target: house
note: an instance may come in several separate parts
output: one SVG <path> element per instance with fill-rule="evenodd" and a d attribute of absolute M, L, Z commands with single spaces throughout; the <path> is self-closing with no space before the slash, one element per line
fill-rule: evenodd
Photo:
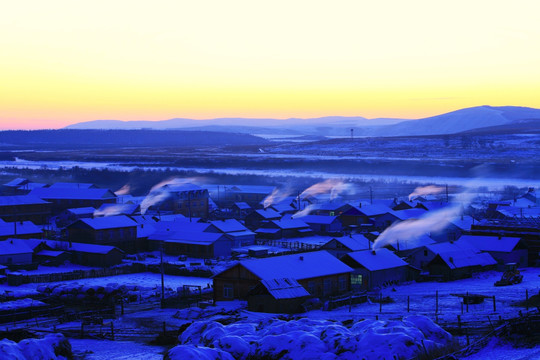
<path fill-rule="evenodd" d="M 468 249 L 461 249 L 457 251 L 440 252 L 425 266 L 431 276 L 437 276 L 445 281 L 449 281 L 464 278 L 471 277 L 474 272 L 479 272 L 493 269 L 497 263 L 489 253 L 480 253 L 475 250 Z"/>
<path fill-rule="evenodd" d="M 232 240 L 222 233 L 207 232 L 201 231 L 168 231 L 157 231 L 148 237 L 149 249 L 158 249 L 162 246 L 165 253 L 172 255 L 184 255 L 191 257 L 203 259 L 207 259 L 231 256 Z"/>
<path fill-rule="evenodd" d="M 67 209 L 56 216 L 55 221 L 57 226 L 62 228 L 67 226 L 80 219 L 87 218 L 93 218 L 96 209 L 92 207 L 84 207 L 82 208 L 75 208 Z"/>
<path fill-rule="evenodd" d="M 53 215 L 58 214 L 67 209 L 78 207 L 89 207 L 98 208 L 105 203 L 116 203 L 116 195 L 111 191 L 107 189 L 91 188 L 77 188 L 69 187 L 65 188 L 59 187 L 51 187 L 47 188 L 39 188 L 33 190 L 28 194 L 52 203 L 52 211 Z"/>
<path fill-rule="evenodd" d="M 340 216 L 344 225 L 357 227 L 365 224 L 369 224 L 378 229 L 383 229 L 389 226 L 394 222 L 400 219 L 395 215 L 393 210 L 387 206 L 374 204 L 376 205 L 368 205 L 360 207 L 353 206 L 353 207 L 346 211 Z"/>
<path fill-rule="evenodd" d="M 396 238 L 391 240 L 387 245 L 383 246 L 394 252 L 399 256 L 406 257 L 417 249 L 435 243 L 435 241 L 431 237 L 426 234 L 421 235 L 413 238 L 408 238 L 402 239 Z"/>
<path fill-rule="evenodd" d="M 30 221 L 26 221 L 8 222 L 0 221 L 0 240 L 4 240 L 10 238 L 28 239 L 35 238 L 42 238 L 43 233 L 41 228 L 40 228 Z"/>
<path fill-rule="evenodd" d="M 426 265 L 432 260 L 439 254 L 444 253 L 462 251 L 460 250 L 480 252 L 470 244 L 463 242 L 446 241 L 446 242 L 427 244 L 423 246 L 419 247 L 415 249 L 407 255 L 406 260 L 411 266 L 421 269 L 425 269 Z"/>
<path fill-rule="evenodd" d="M 220 232 L 224 234 L 232 240 L 233 247 L 237 247 L 253 245 L 255 242 L 255 233 L 249 230 L 243 225 L 238 221 L 234 219 L 229 219 L 225 220 L 211 221 L 210 224 L 214 227 Z"/>
<path fill-rule="evenodd" d="M 33 252 L 31 248 L 22 241 L 14 241 L 12 239 L 0 241 L 0 265 L 5 265 L 7 266 L 12 265 L 31 264 L 33 260 Z"/>
<path fill-rule="evenodd" d="M 260 227 L 264 224 L 268 223 L 273 220 L 278 220 L 281 218 L 281 214 L 272 209 L 266 208 L 268 209 L 260 209 L 252 212 L 246 216 L 245 221 L 245 226 L 252 230 L 254 230 Z"/>
<path fill-rule="evenodd" d="M 58 251 L 64 251 L 70 253 L 72 263 L 94 267 L 110 267 L 116 265 L 121 264 L 125 253 L 120 249 L 114 246 L 83 243 L 47 240 L 47 244 L 52 249 Z"/>
<path fill-rule="evenodd" d="M 345 254 L 340 260 L 355 270 L 351 275 L 351 286 L 353 290 L 369 290 L 374 288 L 378 288 L 386 286 L 390 284 L 397 283 L 409 280 L 409 268 L 408 264 L 388 249 L 382 248 L 375 250 L 369 250 L 357 251 Z"/>
<path fill-rule="evenodd" d="M 507 263 L 516 263 L 520 267 L 526 267 L 528 258 L 528 250 L 524 242 L 520 238 L 516 237 L 488 236 L 468 235 L 464 235 L 455 243 L 458 244 L 465 242 L 476 248 L 481 252 L 485 252 L 490 254 L 495 259 L 499 265 L 503 265 Z"/>
<path fill-rule="evenodd" d="M 260 238 L 269 239 L 294 238 L 313 235 L 313 230 L 304 222 L 300 220 L 296 219 L 283 219 L 279 220 L 273 220 L 266 224 L 263 224 L 263 227 L 254 231 Z"/>
<path fill-rule="evenodd" d="M 344 213 L 348 210 L 352 208 L 352 206 L 346 203 L 340 202 L 327 202 L 318 204 L 313 204 L 310 213 L 310 215 L 335 216 L 338 216 Z"/>
<path fill-rule="evenodd" d="M 217 301 L 247 298 L 249 292 L 259 284 L 261 280 L 267 280 L 289 278 L 297 280 L 312 296 L 323 297 L 345 293 L 349 291 L 350 274 L 353 270 L 326 251 L 317 251 L 298 254 L 270 257 L 262 259 L 244 260 L 233 266 L 213 276 L 214 300 Z"/>
<path fill-rule="evenodd" d="M 56 182 L 49 186 L 51 188 L 56 189 L 54 188 L 67 189 L 98 189 L 99 187 L 94 184 L 90 183 L 81 183 L 61 182 Z"/>
<path fill-rule="evenodd" d="M 229 208 L 236 202 L 244 202 L 255 208 L 259 207 L 261 202 L 274 191 L 275 187 L 271 186 L 245 185 L 219 185 L 216 187 L 212 187 L 210 191 L 212 197 L 216 203 L 223 207 Z"/>
<path fill-rule="evenodd" d="M 0 218 L 6 221 L 30 221 L 36 224 L 47 224 L 51 215 L 51 204 L 37 197 L 28 195 L 15 195 L 13 196 L 0 196 Z"/>
<path fill-rule="evenodd" d="M 290 314 L 303 312 L 302 305 L 310 296 L 309 292 L 294 278 L 284 278 L 280 279 L 275 279 L 261 280 L 248 294 L 247 299 L 249 311 L 273 313 L 285 313 Z"/>
<path fill-rule="evenodd" d="M 231 208 L 234 216 L 239 219 L 244 219 L 247 215 L 253 211 L 253 209 L 250 205 L 245 202 L 235 202 L 232 206 Z"/>
<path fill-rule="evenodd" d="M 531 266 L 540 265 L 540 230 L 538 226 L 538 219 L 528 218 L 516 218 L 514 219 L 493 219 L 489 220 L 485 219 L 472 225 L 471 226 L 471 235 L 505 236 L 514 237 L 519 237 L 524 243 L 528 250 L 528 265 Z"/>
<path fill-rule="evenodd" d="M 451 219 L 448 225 L 444 229 L 437 232 L 431 232 L 429 236 L 438 242 L 449 241 L 454 241 L 458 239 L 463 235 L 470 232 L 471 227 L 475 221 L 473 217 L 469 216 L 462 216 L 456 219 Z"/>
<path fill-rule="evenodd" d="M 307 215 L 300 218 L 299 219 L 309 225 L 310 228 L 317 234 L 334 234 L 342 232 L 343 229 L 341 221 L 338 216 L 316 215 Z"/>
<path fill-rule="evenodd" d="M 371 249 L 371 243 L 364 235 L 360 234 L 353 234 L 346 236 L 333 238 L 329 241 L 322 245 L 321 250 L 325 250 L 327 251 L 336 257 L 339 258 L 348 253 L 355 251 L 366 250 Z"/>
<path fill-rule="evenodd" d="M 28 179 L 24 178 L 17 178 L 12 180 L 7 183 L 1 185 L 0 190 L 1 188 L 1 194 L 4 195 L 19 195 L 18 189 L 23 186 L 27 185 L 30 181 Z"/>
<path fill-rule="evenodd" d="M 167 195 L 166 199 L 150 207 L 151 210 L 156 211 L 170 211 L 176 214 L 181 214 L 189 218 L 197 217 L 208 218 L 209 210 L 209 194 L 208 189 L 189 183 L 183 183 L 179 184 L 167 184 L 153 191 Z"/>
<path fill-rule="evenodd" d="M 400 221 L 409 220 L 416 220 L 426 215 L 427 211 L 427 210 L 420 208 L 412 208 L 410 209 L 398 210 L 393 212 L 393 215 L 397 216 L 397 217 Z"/>
<path fill-rule="evenodd" d="M 116 246 L 125 251 L 132 252 L 137 252 L 145 248 L 145 245 L 137 242 L 137 223 L 129 217 L 122 215 L 117 216 L 112 216 L 95 218 L 81 219 L 66 227 L 67 239 L 72 242 L 78 242 L 102 245 Z"/>

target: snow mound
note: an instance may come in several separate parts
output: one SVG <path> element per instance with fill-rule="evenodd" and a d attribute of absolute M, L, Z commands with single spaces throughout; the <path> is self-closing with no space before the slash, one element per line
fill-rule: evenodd
<path fill-rule="evenodd" d="M 0 359 L 27 360 L 59 360 L 71 357 L 71 346 L 66 338 L 61 334 L 52 334 L 40 339 L 25 339 L 17 343 L 7 339 L 0 340 Z"/>
<path fill-rule="evenodd" d="M 395 355 L 405 358 L 412 358 L 429 351 L 445 347 L 451 343 L 453 337 L 425 316 L 409 316 L 400 320 L 380 321 L 364 320 L 347 327 L 336 321 L 324 320 L 303 319 L 287 321 L 276 319 L 265 319 L 258 323 L 242 322 L 226 325 L 210 320 L 193 322 L 179 337 L 180 344 L 169 352 L 169 359 L 192 359 L 188 356 L 197 356 L 201 358 L 217 359 L 223 352 L 235 359 L 262 358 L 305 360 L 362 359 L 393 359 Z M 208 353 L 208 348 L 221 351 L 216 353 Z"/>
<path fill-rule="evenodd" d="M 229 353 L 218 349 L 214 349 L 206 347 L 198 347 L 187 345 L 181 345 L 175 347 L 169 351 L 165 358 L 171 360 L 235 360 Z"/>

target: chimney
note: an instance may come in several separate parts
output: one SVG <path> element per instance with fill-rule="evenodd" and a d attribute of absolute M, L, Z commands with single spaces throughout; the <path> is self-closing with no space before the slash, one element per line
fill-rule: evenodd
<path fill-rule="evenodd" d="M 302 257 L 301 255 L 299 258 L 300 261 L 303 261 L 304 259 L 303 255 Z"/>
<path fill-rule="evenodd" d="M 453 264 L 454 264 L 454 260 L 453 257 L 449 257 L 449 261 Z"/>
<path fill-rule="evenodd" d="M 376 251 L 374 250 L 373 249 L 371 253 L 373 254 L 371 255 L 376 255 Z"/>

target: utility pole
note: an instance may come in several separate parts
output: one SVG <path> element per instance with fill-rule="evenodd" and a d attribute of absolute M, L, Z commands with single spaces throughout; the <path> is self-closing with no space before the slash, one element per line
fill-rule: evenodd
<path fill-rule="evenodd" d="M 370 203 L 372 206 L 373 202 L 373 193 L 371 185 L 369 188 L 370 194 Z"/>
<path fill-rule="evenodd" d="M 449 196 L 448 185 L 447 183 L 445 187 L 446 195 L 446 201 L 448 204 L 449 200 Z"/>
<path fill-rule="evenodd" d="M 163 306 L 164 296 L 164 273 L 163 254 L 163 241 L 164 240 L 160 241 L 160 262 L 161 282 L 161 298 L 162 304 Z"/>
<path fill-rule="evenodd" d="M 351 136 L 351 140 L 355 139 L 354 138 L 354 134 L 353 136 L 354 130 L 352 127 L 350 130 Z"/>

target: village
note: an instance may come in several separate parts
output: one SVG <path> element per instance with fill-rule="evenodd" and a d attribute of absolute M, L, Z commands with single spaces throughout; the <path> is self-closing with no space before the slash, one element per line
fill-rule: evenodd
<path fill-rule="evenodd" d="M 390 320 L 413 313 L 427 317 L 469 345 L 472 337 L 480 338 L 509 319 L 536 311 L 540 304 L 540 201 L 534 188 L 528 188 L 510 198 L 504 194 L 471 187 L 454 188 L 452 194 L 444 185 L 418 187 L 409 194 L 391 198 L 357 198 L 351 189 L 352 185 L 337 179 L 323 181 L 303 190 L 251 185 L 196 184 L 190 179 L 169 179 L 153 187 L 146 196 L 131 196 L 128 185 L 117 192 L 88 183 L 36 183 L 24 178 L 18 178 L 0 186 L 0 329 L 5 328 L 4 336 L 15 330 L 40 331 L 54 329 L 74 337 L 97 336 L 114 339 L 122 336 L 122 330 L 114 327 L 114 319 L 147 311 L 198 309 L 214 317 L 220 308 L 226 313 L 277 314 L 325 319 L 334 318 Z M 177 329 L 194 321 L 191 315 L 179 315 L 176 323 L 163 324 L 162 336 L 186 337 Z M 247 350 L 233 358 L 245 358 L 254 351 Z M 473 324 L 480 318 L 485 322 L 466 329 L 467 322 Z"/>

